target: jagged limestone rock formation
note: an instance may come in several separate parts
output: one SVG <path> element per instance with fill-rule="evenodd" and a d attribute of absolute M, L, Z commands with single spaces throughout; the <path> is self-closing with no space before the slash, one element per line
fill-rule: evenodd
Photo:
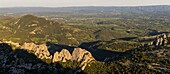
<path fill-rule="evenodd" d="M 167 45 L 167 44 L 169 40 L 168 41 L 169 35 L 169 33 L 166 34 L 164 33 L 160 35 L 155 38 L 153 42 L 150 43 L 150 45 L 159 46 L 163 46 Z"/>
<path fill-rule="evenodd" d="M 63 48 L 61 52 L 55 52 L 53 58 L 53 62 L 58 62 L 59 61 L 66 62 L 67 60 L 71 60 L 72 57 L 68 50 L 64 49 Z"/>
<path fill-rule="evenodd" d="M 47 46 L 45 44 L 37 45 L 33 43 L 24 43 L 22 47 L 20 48 L 23 49 L 24 49 L 32 53 L 38 57 L 38 58 L 47 63 L 52 63 L 50 62 L 55 63 L 60 61 L 63 62 L 67 62 L 67 60 L 71 61 L 75 61 L 80 62 L 81 71 L 82 70 L 84 70 L 87 65 L 91 63 L 91 62 L 95 60 L 90 52 L 84 49 L 78 48 L 74 48 L 73 53 L 72 51 L 72 55 L 67 49 L 62 49 L 60 52 L 56 51 L 53 56 L 51 55 L 49 51 Z"/>
<path fill-rule="evenodd" d="M 68 50 L 64 49 L 60 52 L 57 51 L 57 53 L 56 51 L 53 57 L 53 63 L 60 61 L 65 62 L 68 60 L 80 62 L 81 64 L 80 63 L 81 70 L 84 70 L 87 65 L 88 64 L 89 64 L 93 61 L 95 60 L 90 52 L 84 49 L 78 48 L 74 48 L 74 50 L 71 56 L 70 52 Z"/>
<path fill-rule="evenodd" d="M 17 43 L 10 41 L 6 41 L 0 40 L 0 43 L 6 43 L 13 46 L 13 48 L 18 48 L 22 46 L 18 43 Z"/>
<path fill-rule="evenodd" d="M 59 54 L 60 53 L 56 51 L 54 54 L 52 62 L 54 63 L 60 61 L 61 61 Z"/>
<path fill-rule="evenodd" d="M 25 50 L 19 49 L 13 50 L 12 47 L 5 43 L 0 43 L 0 73 L 2 74 L 6 73 L 4 74 L 25 74 L 32 73 L 30 74 L 34 73 L 32 74 L 37 73 L 43 73 L 48 74 L 52 72 L 52 71 L 55 72 L 59 72 L 56 70 L 58 69 L 45 63 L 38 59 L 34 54 L 30 53 L 29 53 Z"/>
<path fill-rule="evenodd" d="M 79 48 L 75 48 L 72 54 L 72 60 L 77 60 L 75 61 L 81 62 L 80 66 L 82 69 L 83 70 L 84 70 L 87 64 L 91 63 L 94 59 L 91 53 L 88 51 L 84 49 Z"/>
<path fill-rule="evenodd" d="M 52 56 L 48 50 L 47 46 L 45 44 L 37 45 L 33 43 L 24 43 L 24 44 L 21 48 L 21 49 L 25 49 L 34 54 L 40 59 L 41 59 L 45 62 L 47 63 L 51 63 Z"/>
<path fill-rule="evenodd" d="M 72 55 L 67 49 L 62 49 L 60 52 L 56 51 L 53 56 L 51 55 L 49 51 L 47 46 L 45 44 L 37 45 L 33 43 L 24 43 L 22 47 L 20 48 L 23 49 L 24 49 L 32 53 L 38 57 L 38 58 L 47 63 L 51 63 L 51 62 L 53 63 L 61 61 L 62 62 L 67 62 L 67 60 L 80 62 L 81 71 L 82 70 L 84 70 L 87 65 L 91 63 L 91 62 L 95 60 L 90 52 L 84 49 L 78 48 L 74 48 L 73 53 L 72 51 Z"/>

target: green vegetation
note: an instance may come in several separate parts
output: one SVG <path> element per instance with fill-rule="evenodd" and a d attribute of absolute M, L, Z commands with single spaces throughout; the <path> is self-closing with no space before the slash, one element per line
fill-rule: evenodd
<path fill-rule="evenodd" d="M 95 62 L 87 66 L 83 72 L 89 74 L 127 74 L 141 74 L 146 73 L 151 74 L 162 73 L 162 74 L 170 72 L 170 48 L 165 46 L 157 47 L 147 46 L 143 46 L 143 44 L 153 41 L 156 36 L 165 32 L 170 32 L 170 20 L 169 9 L 168 11 L 169 6 L 152 7 L 131 7 L 133 8 L 127 7 L 119 7 L 114 10 L 113 11 L 114 7 L 93 7 L 89 10 L 90 7 L 79 7 L 75 9 L 73 8 L 62 8 L 58 10 L 64 12 L 58 12 L 57 8 L 54 13 L 54 9 L 49 9 L 49 11 L 43 12 L 34 12 L 31 10 L 30 14 L 36 14 L 34 15 L 28 15 L 20 16 L 24 13 L 19 13 L 12 15 L 6 15 L 6 13 L 0 13 L 0 36 L 1 36 L 0 40 L 18 42 L 16 43 L 22 44 L 26 42 L 33 42 L 37 44 L 45 43 L 50 42 L 61 45 L 70 46 L 80 47 L 85 49 L 89 51 L 93 56 L 96 60 Z M 81 63 L 73 61 L 69 61 L 64 63 L 62 62 L 58 62 L 57 65 L 59 64 L 62 68 L 63 67 L 61 71 L 65 73 L 65 72 L 69 73 L 78 69 L 80 64 Z M 28 61 L 30 57 L 34 57 L 31 61 L 35 59 L 35 56 L 27 56 L 19 52 L 20 55 L 18 57 Z M 13 49 L 17 49 L 16 47 L 11 45 Z M 43 61 L 50 61 L 47 59 L 43 59 Z M 160 9 L 163 7 L 167 8 L 167 9 Z M 28 57 L 27 59 L 23 57 Z M 153 10 L 149 9 L 153 8 Z"/>
<path fill-rule="evenodd" d="M 119 57 L 118 58 L 118 59 L 111 62 L 97 62 L 93 64 L 89 65 L 91 66 L 86 67 L 85 72 L 86 73 L 90 74 L 93 73 L 91 74 L 99 73 L 106 74 L 110 73 L 112 74 L 116 73 L 120 74 L 125 73 L 129 74 L 133 73 L 137 74 L 144 73 L 162 73 L 160 74 L 168 73 L 168 69 L 170 68 L 170 63 L 169 63 L 170 61 L 168 55 L 169 55 L 167 52 L 167 56 L 161 57 L 157 57 L 162 55 L 155 56 L 158 54 L 154 53 L 156 51 L 160 51 L 165 49 L 166 50 L 169 52 L 169 48 L 160 48 L 155 50 L 151 48 L 144 47 L 140 47 L 134 50 L 135 51 L 128 52 L 126 52 L 128 53 L 123 55 Z M 151 52 L 151 54 L 149 53 L 146 52 Z M 130 56 L 127 55 L 132 55 Z M 160 68 L 165 68 L 163 69 Z M 151 49 L 153 50 L 150 50 Z"/>
<path fill-rule="evenodd" d="M 44 18 L 31 15 L 26 15 L 20 18 L 7 18 L 9 19 L 4 18 L 0 19 L 0 26 L 4 29 L 0 30 L 1 34 L 1 39 L 16 38 L 20 38 L 20 40 L 11 40 L 16 42 L 17 41 L 20 43 L 28 42 L 43 43 L 47 41 L 52 41 L 56 43 L 77 46 L 84 42 L 89 42 L 97 40 L 108 41 L 112 39 L 124 38 L 133 37 L 150 36 L 155 35 L 153 34 L 158 34 L 161 32 L 168 32 L 169 30 L 168 18 L 147 18 L 143 17 L 137 18 L 126 18 L 128 19 L 122 18 L 112 18 L 108 17 L 102 18 L 103 17 L 98 18 L 94 18 L 84 17 L 80 18 L 80 17 L 67 18 L 67 21 L 59 22 L 55 22 L 50 20 L 46 20 L 49 18 Z M 141 40 L 135 39 L 132 41 L 136 41 L 138 42 L 143 40 Z M 85 25 L 77 25 L 80 24 L 82 23 Z M 162 20 L 168 20 L 166 21 L 162 22 L 164 21 Z M 72 25 L 69 24 L 73 23 L 72 24 Z"/>

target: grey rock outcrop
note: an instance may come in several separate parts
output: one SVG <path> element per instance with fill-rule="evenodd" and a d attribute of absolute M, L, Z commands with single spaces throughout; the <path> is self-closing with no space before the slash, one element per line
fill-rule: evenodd
<path fill-rule="evenodd" d="M 36 56 L 29 53 L 25 50 L 20 49 L 14 50 L 7 44 L 3 43 L 4 44 L 0 44 L 0 73 L 3 74 L 3 73 L 8 74 L 23 74 L 32 73 L 30 74 L 34 73 L 32 74 L 37 73 L 44 73 L 45 71 L 45 74 L 47 73 L 48 74 L 52 72 L 52 71 L 57 72 L 55 71 L 60 72 L 57 70 L 58 69 L 54 67 L 47 64 L 43 62 L 38 59 L 37 58 Z"/>
<path fill-rule="evenodd" d="M 66 49 L 62 49 L 60 52 L 56 51 L 53 56 L 51 55 L 49 51 L 47 46 L 45 44 L 37 45 L 33 43 L 24 43 L 22 47 L 21 45 L 21 49 L 24 49 L 32 53 L 38 57 L 38 58 L 47 63 L 51 63 L 51 62 L 53 63 L 62 61 L 60 62 L 67 62 L 68 60 L 71 61 L 75 61 L 80 62 L 81 71 L 82 70 L 84 70 L 86 66 L 90 64 L 91 63 L 95 60 L 90 52 L 84 49 L 78 48 L 74 48 L 73 52 L 71 53 Z"/>
<path fill-rule="evenodd" d="M 67 60 L 71 60 L 72 57 L 68 50 L 64 49 L 60 52 L 55 52 L 53 58 L 52 62 L 53 61 L 54 62 L 60 62 L 58 61 L 66 62 Z"/>
<path fill-rule="evenodd" d="M 53 57 L 53 63 L 60 61 L 64 62 L 68 61 L 67 60 L 80 62 L 81 71 L 82 70 L 84 70 L 87 65 L 91 63 L 93 63 L 91 62 L 95 60 L 90 52 L 84 49 L 78 48 L 74 48 L 72 55 L 70 53 L 68 50 L 64 49 L 60 52 L 57 51 L 57 53 L 56 51 Z"/>
<path fill-rule="evenodd" d="M 50 51 L 49 53 L 47 46 L 45 44 L 37 45 L 33 43 L 24 43 L 24 44 L 21 48 L 21 49 L 25 49 L 30 52 L 34 54 L 40 59 L 41 59 L 45 62 L 47 63 L 51 63 L 52 55 L 50 55 Z"/>
<path fill-rule="evenodd" d="M 36 63 L 34 64 L 30 63 L 35 61 L 33 60 L 32 59 L 33 55 L 31 58 L 28 56 L 27 56 L 29 53 L 31 57 L 31 53 L 32 54 L 38 59 L 40 59 L 42 61 L 48 63 L 46 64 L 60 62 L 75 61 L 80 63 L 79 66 L 78 72 L 80 70 L 84 70 L 86 66 L 91 64 L 91 63 L 95 62 L 95 60 L 90 52 L 84 49 L 78 48 L 74 48 L 72 52 L 72 54 L 69 50 L 65 49 L 63 49 L 59 52 L 57 51 L 53 54 L 55 55 L 50 54 L 49 50 L 46 44 L 43 44 L 37 45 L 33 43 L 24 43 L 19 50 L 18 54 L 12 58 L 16 59 L 11 61 L 8 59 L 12 59 L 8 57 L 11 57 L 5 54 L 6 53 L 7 53 L 11 55 L 13 55 L 14 51 L 12 51 L 12 48 L 6 48 L 8 47 L 2 48 L 1 46 L 1 51 L 3 51 L 4 52 L 0 54 L 0 63 L 1 63 L 0 65 L 5 68 L 10 68 L 10 72 L 15 73 L 24 73 L 25 69 L 28 70 L 38 69 L 40 68 L 45 69 L 41 66 L 45 65 L 42 63 Z M 13 65 L 8 65 L 12 67 L 7 67 L 9 66 L 4 63 L 8 62 L 9 60 L 12 64 Z M 17 56 L 23 56 L 24 58 L 25 59 L 20 59 L 19 57 L 19 60 Z M 24 53 L 23 52 L 23 55 L 21 51 L 25 52 Z M 26 53 L 27 51 L 27 55 L 24 54 L 25 53 Z M 18 66 L 17 63 L 20 63 Z M 19 68 L 24 68 L 22 69 Z M 3 44 L 2 46 L 4 46 Z M 10 50 L 7 50 L 8 49 Z M 15 53 L 16 55 L 16 52 Z"/>
<path fill-rule="evenodd" d="M 16 48 L 19 48 L 21 46 L 19 45 L 21 44 L 10 41 L 4 41 L 0 40 L 0 43 L 6 43 L 11 45 Z"/>
<path fill-rule="evenodd" d="M 170 34 L 168 33 L 166 34 L 164 33 L 160 35 L 155 38 L 153 42 L 152 41 L 150 45 L 159 46 L 163 46 L 167 45 L 169 40 L 168 40 L 170 36 Z"/>
<path fill-rule="evenodd" d="M 79 62 L 81 62 L 80 66 L 83 71 L 87 65 L 87 64 L 91 63 L 94 59 L 91 53 L 88 51 L 84 49 L 79 48 L 75 48 L 72 54 L 72 60 L 74 61 L 75 60 Z"/>

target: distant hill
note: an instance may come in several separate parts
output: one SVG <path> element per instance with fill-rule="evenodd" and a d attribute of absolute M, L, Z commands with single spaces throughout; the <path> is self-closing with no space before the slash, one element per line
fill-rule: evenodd
<path fill-rule="evenodd" d="M 15 42 L 21 43 L 28 42 L 40 43 L 51 42 L 60 44 L 73 45 L 79 45 L 84 42 L 86 42 L 98 40 L 103 40 L 105 41 L 113 39 L 126 37 L 130 37 L 133 35 L 129 35 L 126 31 L 121 32 L 110 29 L 109 25 L 107 28 L 102 28 L 99 26 L 88 26 L 70 25 L 66 25 L 62 23 L 57 22 L 49 19 L 45 17 L 43 17 L 32 15 L 24 15 L 24 16 L 17 18 L 13 18 L 8 20 L 3 23 L 0 23 L 0 29 L 1 27 L 0 34 L 2 40 L 4 39 L 11 40 Z"/>
<path fill-rule="evenodd" d="M 14 41 L 20 41 L 21 43 L 26 42 L 30 42 L 41 43 L 50 41 L 51 42 L 62 44 L 69 44 L 78 45 L 80 41 L 81 42 L 84 41 L 88 41 L 92 38 L 89 37 L 91 33 L 88 32 L 84 30 L 80 30 L 82 29 L 75 26 L 71 26 L 65 25 L 64 24 L 49 20 L 47 18 L 41 17 L 30 15 L 25 15 L 19 18 L 9 20 L 7 23 L 3 24 L 2 25 L 2 29 L 0 31 L 2 34 L 1 39 L 8 39 Z"/>

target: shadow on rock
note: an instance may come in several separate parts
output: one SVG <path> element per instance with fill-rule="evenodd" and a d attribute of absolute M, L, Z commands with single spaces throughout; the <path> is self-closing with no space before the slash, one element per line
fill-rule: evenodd
<path fill-rule="evenodd" d="M 31 74 L 29 73 L 34 74 L 34 73 L 39 74 L 57 74 L 55 73 L 64 74 L 68 74 L 75 73 L 74 69 L 68 68 L 64 68 L 61 64 L 57 63 L 54 63 L 48 64 L 44 62 L 36 56 L 34 54 L 30 53 L 24 49 L 17 49 L 13 50 L 12 47 L 5 43 L 1 43 L 0 46 L 0 73 L 5 74 Z M 82 71 L 81 73 L 83 73 Z"/>
<path fill-rule="evenodd" d="M 122 52 L 109 51 L 109 50 L 102 49 L 98 49 L 98 48 L 100 45 L 100 44 L 96 46 L 95 44 L 96 44 L 101 41 L 95 41 L 93 42 L 86 42 L 82 43 L 79 47 L 87 50 L 90 52 L 91 52 L 91 53 L 93 56 L 97 61 L 101 61 L 105 62 L 107 61 L 105 60 L 110 58 L 111 59 L 119 57 L 120 54 L 122 54 Z"/>

